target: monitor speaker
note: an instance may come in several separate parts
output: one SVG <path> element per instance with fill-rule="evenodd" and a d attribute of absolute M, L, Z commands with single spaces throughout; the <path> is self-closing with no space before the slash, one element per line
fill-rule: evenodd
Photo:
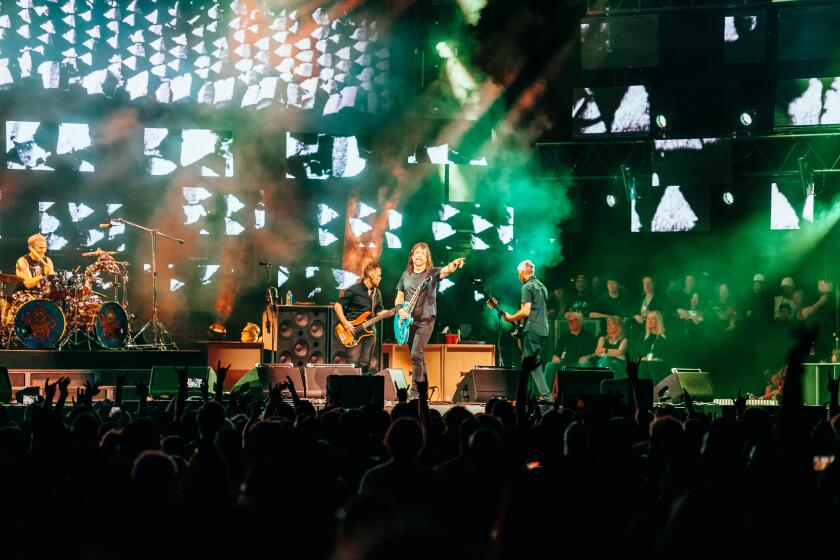
<path fill-rule="evenodd" d="M 384 400 L 387 402 L 394 402 L 398 400 L 397 395 L 397 389 L 408 389 L 409 387 L 404 370 L 400 368 L 388 368 L 374 374 L 377 376 L 382 376 L 384 379 Z"/>
<path fill-rule="evenodd" d="M 381 375 L 366 376 L 338 375 L 329 375 L 326 379 L 327 386 L 326 395 L 327 404 L 341 406 L 345 408 L 357 408 L 370 405 L 384 407 L 384 396 L 385 376 Z"/>
<path fill-rule="evenodd" d="M 476 367 L 468 372 L 457 385 L 453 398 L 453 402 L 486 402 L 493 398 L 498 397 L 510 400 L 515 399 L 519 370 L 515 368 L 491 367 Z"/>
<path fill-rule="evenodd" d="M 244 374 L 236 383 L 232 388 L 232 392 L 249 391 L 253 393 L 267 393 L 271 385 L 276 385 L 287 381 L 287 377 L 291 378 L 297 391 L 302 395 L 303 391 L 300 368 L 296 367 L 291 364 L 275 364 L 261 363 Z"/>
<path fill-rule="evenodd" d="M 583 367 L 561 367 L 557 372 L 555 379 L 555 383 L 553 392 L 555 401 L 563 402 L 564 397 L 584 395 L 601 395 L 601 381 L 613 379 L 613 372 L 606 368 L 601 368 L 593 367 L 589 368 Z"/>
<path fill-rule="evenodd" d="M 172 399 L 177 396 L 178 386 L 178 377 L 175 366 L 153 366 L 151 373 L 149 392 L 150 396 L 155 399 Z M 187 370 L 188 386 L 187 398 L 201 396 L 203 385 L 207 383 L 210 396 L 215 392 L 216 378 L 215 370 L 206 366 L 189 366 Z"/>
<path fill-rule="evenodd" d="M 328 376 L 334 375 L 339 376 L 361 376 L 361 369 L 342 364 L 322 364 L 318 365 L 310 365 L 302 368 L 302 377 L 303 391 L 298 390 L 302 397 L 307 398 L 324 398 L 326 394 Z"/>
<path fill-rule="evenodd" d="M 700 371 L 674 371 L 655 386 L 654 391 L 654 402 L 661 403 L 679 404 L 684 402 L 684 392 L 686 389 L 695 401 L 710 401 L 715 397 L 709 373 Z"/>

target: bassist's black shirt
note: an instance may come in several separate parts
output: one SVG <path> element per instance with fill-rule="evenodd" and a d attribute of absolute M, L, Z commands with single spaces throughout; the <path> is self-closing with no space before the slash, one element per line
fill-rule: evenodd
<path fill-rule="evenodd" d="M 344 290 L 344 295 L 339 298 L 338 302 L 341 306 L 347 320 L 351 322 L 357 318 L 366 311 L 371 311 L 372 303 L 367 287 L 363 280 Z M 381 292 L 375 287 L 371 290 L 375 300 L 374 316 L 383 310 Z"/>

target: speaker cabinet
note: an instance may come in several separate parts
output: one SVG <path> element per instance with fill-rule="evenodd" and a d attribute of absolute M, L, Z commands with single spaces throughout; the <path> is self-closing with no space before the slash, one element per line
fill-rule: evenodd
<path fill-rule="evenodd" d="M 519 370 L 515 368 L 491 367 L 476 367 L 468 372 L 457 386 L 453 398 L 453 402 L 486 402 L 495 397 L 500 397 L 510 400 L 515 399 Z"/>
<path fill-rule="evenodd" d="M 269 349 L 273 348 L 276 340 L 276 364 L 292 364 L 300 368 L 308 364 L 328 364 L 332 357 L 330 352 L 333 322 L 332 306 L 296 305 L 276 305 L 276 321 L 270 321 L 268 316 L 264 321 L 270 332 L 264 331 L 264 346 Z"/>
<path fill-rule="evenodd" d="M 178 375 L 174 366 L 153 366 L 149 387 L 149 395 L 155 399 L 172 399 L 177 396 L 178 386 Z M 188 384 L 188 391 L 187 398 L 201 396 L 203 386 L 207 383 L 210 396 L 215 392 L 216 378 L 215 372 L 212 368 L 204 366 L 189 366 L 187 370 Z"/>
<path fill-rule="evenodd" d="M 341 364 L 322 364 L 318 365 L 312 365 L 302 368 L 303 391 L 298 390 L 304 398 L 324 398 L 326 394 L 328 376 L 361 376 L 361 369 Z"/>
<path fill-rule="evenodd" d="M 8 368 L 4 366 L 0 366 L 0 403 L 7 403 L 11 402 L 12 394 L 12 388 Z"/>
<path fill-rule="evenodd" d="M 357 408 L 370 405 L 384 407 L 384 396 L 385 376 L 375 375 L 371 376 L 329 375 L 327 381 L 326 400 L 329 405 L 339 405 L 345 408 Z"/>
<path fill-rule="evenodd" d="M 700 371 L 674 371 L 654 387 L 654 401 L 660 403 L 680 404 L 684 402 L 684 390 L 688 391 L 692 398 L 698 401 L 710 401 L 715 397 L 709 373 Z"/>
<path fill-rule="evenodd" d="M 607 368 L 561 367 L 557 372 L 554 383 L 553 394 L 556 402 L 563 402 L 564 397 L 572 396 L 591 395 L 601 395 L 601 381 L 613 379 L 613 372 Z"/>
<path fill-rule="evenodd" d="M 286 377 L 290 377 L 295 385 L 295 389 L 302 395 L 303 391 L 300 368 L 296 367 L 291 364 L 276 364 L 260 363 L 240 377 L 232 388 L 232 392 L 247 391 L 254 393 L 267 393 L 271 385 L 287 382 Z"/>

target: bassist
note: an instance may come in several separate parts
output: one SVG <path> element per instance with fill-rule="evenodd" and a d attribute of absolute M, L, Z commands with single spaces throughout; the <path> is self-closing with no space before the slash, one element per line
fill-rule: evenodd
<path fill-rule="evenodd" d="M 425 392 L 428 388 L 427 371 L 424 356 L 425 347 L 429 340 L 434 328 L 436 313 L 436 297 L 439 281 L 463 266 L 464 258 L 457 258 L 444 267 L 434 267 L 429 247 L 426 243 L 420 242 L 413 246 L 409 256 L 407 267 L 399 279 L 395 304 L 401 319 L 405 320 L 409 318 L 409 309 L 400 307 L 406 299 L 411 299 L 427 277 L 431 279 L 431 284 L 416 299 L 411 316 L 414 322 L 410 326 L 408 340 L 412 363 L 412 382 L 410 394 L 413 398 L 419 390 Z"/>
<path fill-rule="evenodd" d="M 381 266 L 375 262 L 365 266 L 362 280 L 345 290 L 334 307 L 338 319 L 347 331 L 355 334 L 357 328 L 350 323 L 366 312 L 372 311 L 372 315 L 377 315 L 383 311 L 381 291 L 379 291 L 378 286 L 381 280 Z M 376 342 L 376 335 L 363 337 L 358 344 L 348 348 L 348 362 L 356 364 L 360 367 L 364 375 L 371 373 L 371 359 Z"/>
<path fill-rule="evenodd" d="M 522 284 L 520 301 L 521 305 L 519 310 L 513 314 L 505 313 L 503 318 L 510 323 L 516 323 L 524 319 L 521 335 L 521 342 L 523 365 L 528 357 L 536 356 L 536 368 L 531 370 L 531 376 L 540 398 L 551 400 L 551 393 L 548 387 L 543 370 L 541 355 L 542 348 L 548 336 L 548 324 L 546 306 L 548 297 L 546 287 L 534 276 L 535 268 L 533 262 L 527 259 L 518 265 L 517 270 L 519 278 Z"/>

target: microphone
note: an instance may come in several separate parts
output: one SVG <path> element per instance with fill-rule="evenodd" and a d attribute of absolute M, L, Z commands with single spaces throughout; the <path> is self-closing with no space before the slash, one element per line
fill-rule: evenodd
<path fill-rule="evenodd" d="M 99 224 L 99 227 L 102 229 L 108 229 L 114 226 L 113 225 L 111 222 L 107 222 L 109 223 L 103 223 Z"/>
<path fill-rule="evenodd" d="M 271 266 L 271 263 L 269 262 L 264 261 L 260 261 L 257 263 L 261 266 Z"/>

